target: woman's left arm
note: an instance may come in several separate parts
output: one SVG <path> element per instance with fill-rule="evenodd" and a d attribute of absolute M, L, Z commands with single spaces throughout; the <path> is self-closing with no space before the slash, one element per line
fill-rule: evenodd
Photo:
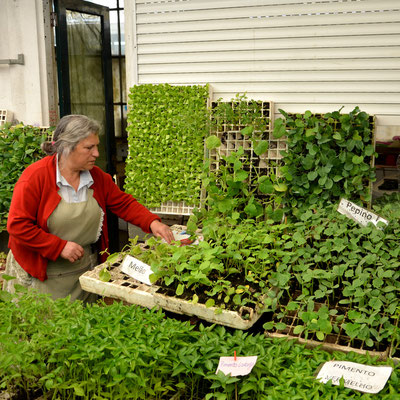
<path fill-rule="evenodd" d="M 101 180 L 103 180 L 103 184 L 95 179 L 95 183 L 92 187 L 94 190 L 94 196 L 103 208 L 107 208 L 119 217 L 128 222 L 140 227 L 145 232 L 152 233 L 156 236 L 165 239 L 169 244 L 173 239 L 173 235 L 169 227 L 161 222 L 160 217 L 153 213 L 140 203 L 131 195 L 121 191 L 111 178 L 111 176 L 98 169 L 97 172 L 101 171 Z M 104 207 L 101 203 L 101 199 L 104 195 Z"/>

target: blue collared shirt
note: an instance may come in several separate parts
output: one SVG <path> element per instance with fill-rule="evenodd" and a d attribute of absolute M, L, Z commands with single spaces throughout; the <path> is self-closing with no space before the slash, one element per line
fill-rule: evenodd
<path fill-rule="evenodd" d="M 87 201 L 87 191 L 91 186 L 94 182 L 89 170 L 83 171 L 80 174 L 80 181 L 79 186 L 77 191 L 71 186 L 61 174 L 59 169 L 58 162 L 58 156 L 57 154 L 56 171 L 56 185 L 60 188 L 58 192 L 62 199 L 68 203 L 77 203 Z"/>

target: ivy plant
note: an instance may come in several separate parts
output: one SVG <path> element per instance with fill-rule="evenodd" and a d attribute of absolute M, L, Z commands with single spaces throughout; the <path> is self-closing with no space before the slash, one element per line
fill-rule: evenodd
<path fill-rule="evenodd" d="M 284 165 L 280 170 L 285 178 L 288 189 L 286 193 L 286 202 L 294 213 L 298 209 L 303 210 L 318 203 L 323 204 L 335 202 L 341 197 L 351 200 L 369 202 L 371 198 L 369 183 L 375 180 L 375 172 L 371 162 L 375 152 L 373 141 L 373 124 L 369 115 L 357 107 L 348 114 L 340 114 L 341 110 L 321 115 L 317 115 L 307 111 L 303 114 L 290 114 L 280 110 L 284 118 L 279 118 L 275 121 L 274 136 L 278 138 L 287 136 L 288 151 L 282 151 Z"/>
<path fill-rule="evenodd" d="M 209 123 L 209 115 L 207 107 L 208 91 L 208 86 L 172 86 L 168 84 L 145 84 L 135 86 L 130 89 L 128 105 L 128 143 L 129 149 L 126 164 L 126 171 L 125 190 L 149 207 L 157 207 L 166 201 L 184 202 L 188 205 L 195 205 L 199 203 L 201 181 L 200 177 L 204 156 L 204 139 L 208 133 Z"/>
<path fill-rule="evenodd" d="M 40 146 L 47 138 L 52 129 L 43 133 L 42 128 L 21 124 L 13 126 L 7 124 L 0 128 L 0 232 L 6 229 L 7 218 L 14 186 L 20 175 L 25 168 L 31 164 L 44 156 Z"/>

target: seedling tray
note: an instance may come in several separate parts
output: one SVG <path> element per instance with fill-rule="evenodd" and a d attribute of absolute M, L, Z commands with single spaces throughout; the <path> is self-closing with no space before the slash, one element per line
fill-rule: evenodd
<path fill-rule="evenodd" d="M 279 321 L 286 324 L 286 328 L 282 330 L 266 331 L 265 336 L 273 338 L 286 338 L 294 340 L 311 348 L 318 347 L 329 352 L 340 351 L 346 353 L 353 352 L 364 355 L 367 353 L 372 356 L 382 360 L 388 359 L 390 351 L 389 346 L 383 343 L 375 342 L 373 348 L 367 347 L 363 341 L 358 339 L 352 340 L 344 331 L 340 326 L 338 334 L 333 331 L 330 334 L 326 335 L 324 340 L 320 341 L 316 339 L 315 333 L 309 333 L 308 337 L 304 337 L 304 333 L 295 335 L 294 330 L 297 325 L 303 325 L 298 315 L 297 311 L 291 311 Z M 317 309 L 325 304 L 320 303 L 315 303 L 315 309 Z M 335 316 L 330 316 L 331 323 L 334 323 Z M 345 309 L 345 319 L 346 321 L 347 312 Z"/>
<path fill-rule="evenodd" d="M 103 264 L 99 265 L 92 270 L 85 273 L 80 277 L 80 283 L 83 290 L 103 296 L 122 300 L 127 303 L 139 305 L 150 309 L 156 307 L 181 315 L 195 316 L 208 322 L 243 330 L 249 329 L 262 316 L 255 309 L 248 307 L 241 307 L 238 312 L 225 310 L 220 313 L 216 313 L 217 307 L 207 307 L 203 304 L 198 303 L 194 304 L 186 300 L 175 297 L 168 296 L 162 293 L 162 287 L 154 285 L 149 286 L 138 281 L 122 272 L 119 263 L 107 267 L 112 277 L 109 282 L 104 282 L 99 279 L 99 273 L 107 264 Z"/>

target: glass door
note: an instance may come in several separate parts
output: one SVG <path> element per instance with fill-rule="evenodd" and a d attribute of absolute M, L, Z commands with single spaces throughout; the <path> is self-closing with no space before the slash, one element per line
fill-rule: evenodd
<path fill-rule="evenodd" d="M 83 114 L 99 122 L 101 126 L 99 151 L 100 155 L 97 161 L 97 165 L 110 174 L 114 175 L 115 171 L 112 154 L 115 154 L 112 81 L 112 68 L 110 35 L 109 8 L 84 1 L 72 0 L 55 0 L 55 9 L 58 20 L 56 28 L 56 40 L 59 92 L 60 116 L 71 114 Z"/>

